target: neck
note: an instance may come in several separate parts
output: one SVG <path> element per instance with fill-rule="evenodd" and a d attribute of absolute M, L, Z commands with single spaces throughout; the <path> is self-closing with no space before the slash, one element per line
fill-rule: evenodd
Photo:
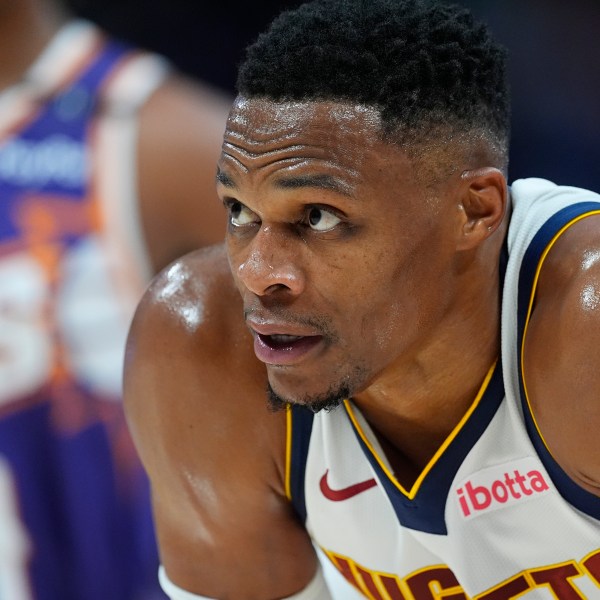
<path fill-rule="evenodd" d="M 413 367 L 397 371 L 396 377 L 376 382 L 365 392 L 355 397 L 355 401 L 374 430 L 415 466 L 418 472 L 424 467 L 467 412 L 474 402 L 491 367 L 497 361 L 499 353 L 499 342 L 496 334 L 485 346 L 478 346 L 480 354 L 476 357 L 464 347 L 464 351 L 454 348 L 455 359 L 450 361 L 441 354 L 435 368 L 422 363 L 414 363 Z"/>
<path fill-rule="evenodd" d="M 33 63 L 59 29 L 68 19 L 68 15 L 56 4 L 51 0 L 19 0 L 15 2 L 6 2 L 0 8 L 0 89 L 4 89 L 18 82 L 26 71 Z"/>
<path fill-rule="evenodd" d="M 377 377 L 366 390 L 354 396 L 354 400 L 380 440 L 390 461 L 403 464 L 402 471 L 418 475 L 472 405 L 491 367 L 498 358 L 500 349 L 500 336 L 499 275 L 497 271 L 476 279 L 476 284 L 471 273 L 460 288 L 469 290 L 456 301 L 444 319 L 418 348 L 399 358 Z"/>

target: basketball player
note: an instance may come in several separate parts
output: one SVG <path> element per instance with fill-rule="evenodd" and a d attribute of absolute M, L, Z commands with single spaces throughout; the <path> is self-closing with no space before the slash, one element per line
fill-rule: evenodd
<path fill-rule="evenodd" d="M 172 599 L 326 599 L 313 543 L 363 596 L 376 600 L 600 598 L 599 346 L 600 326 L 600 195 L 534 178 L 506 184 L 509 107 L 503 51 L 465 10 L 433 0 L 315 0 L 280 16 L 249 50 L 239 74 L 238 95 L 228 119 L 216 180 L 229 220 L 225 246 L 184 257 L 158 277 L 138 308 L 127 351 L 126 405 L 134 436 L 151 479 L 162 561 L 162 584 Z"/>
<path fill-rule="evenodd" d="M 225 220 L 216 200 L 214 174 L 229 102 L 172 74 L 164 60 L 114 43 L 90 24 L 72 20 L 55 2 L 41 0 L 0 3 L 0 355 L 0 599 L 127 600 L 158 597 L 157 563 L 146 483 L 127 434 L 120 401 L 122 360 L 128 321 L 150 275 L 184 252 L 222 239 Z"/>

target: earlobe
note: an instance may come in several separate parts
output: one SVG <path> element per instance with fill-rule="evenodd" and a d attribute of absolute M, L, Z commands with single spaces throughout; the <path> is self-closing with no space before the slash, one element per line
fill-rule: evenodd
<path fill-rule="evenodd" d="M 507 190 L 506 179 L 501 171 L 491 166 L 479 169 L 464 171 L 461 176 L 463 183 L 463 192 L 461 200 L 462 218 L 463 218 L 459 245 L 459 250 L 467 250 L 476 247 L 493 234 L 502 223 L 507 208 Z"/>

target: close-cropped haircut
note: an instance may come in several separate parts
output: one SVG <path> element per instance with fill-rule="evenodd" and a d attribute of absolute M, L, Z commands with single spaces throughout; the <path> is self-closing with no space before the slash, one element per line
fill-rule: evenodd
<path fill-rule="evenodd" d="M 281 14 L 247 51 L 246 58 L 240 68 L 237 83 L 238 94 L 248 98 L 259 97 L 275 101 L 340 101 L 376 107 L 380 111 L 383 134 L 392 140 L 429 142 L 442 131 L 454 138 L 459 133 L 487 141 L 494 157 L 505 166 L 509 133 L 509 94 L 506 79 L 506 52 L 492 38 L 484 24 L 476 22 L 470 12 L 462 7 L 429 0 L 314 0 Z"/>

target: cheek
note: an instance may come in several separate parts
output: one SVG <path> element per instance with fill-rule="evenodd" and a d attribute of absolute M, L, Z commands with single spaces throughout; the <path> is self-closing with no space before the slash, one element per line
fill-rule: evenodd
<path fill-rule="evenodd" d="M 406 324 L 408 320 L 406 314 L 406 308 L 402 306 L 400 302 L 392 302 L 387 308 L 385 321 L 380 319 L 380 325 L 374 329 L 375 333 L 375 343 L 378 349 L 383 350 L 388 347 L 406 334 Z"/>
<path fill-rule="evenodd" d="M 403 248 L 404 258 L 398 259 L 403 255 L 400 250 L 395 249 L 377 261 L 370 263 L 363 273 L 364 277 L 361 284 L 356 286 L 355 301 L 351 308 L 360 312 L 360 333 L 365 343 L 368 339 L 372 347 L 385 352 L 394 348 L 407 345 L 431 322 L 433 309 L 438 304 L 435 300 L 435 283 L 431 274 L 430 265 L 421 252 L 408 252 Z"/>
<path fill-rule="evenodd" d="M 388 287 L 388 292 L 383 297 L 373 294 L 364 297 L 364 302 L 360 308 L 361 312 L 360 318 L 355 320 L 360 324 L 355 329 L 355 341 L 367 349 L 374 359 L 376 354 L 385 357 L 400 347 L 404 346 L 414 333 L 413 328 L 416 321 L 415 306 L 409 298 L 403 297 L 394 298 Z"/>
<path fill-rule="evenodd" d="M 405 329 L 405 322 L 415 319 L 413 303 L 411 301 L 412 292 L 407 290 L 406 275 L 402 269 L 393 269 L 396 265 L 383 257 L 374 261 L 372 255 L 358 261 L 351 267 L 347 269 L 349 276 L 342 282 L 338 280 L 333 288 L 335 295 L 339 300 L 337 312 L 342 321 L 346 323 L 347 331 L 355 344 L 365 347 L 384 349 Z"/>
<path fill-rule="evenodd" d="M 226 243 L 225 244 L 227 252 L 227 257 L 230 271 L 234 282 L 237 289 L 241 292 L 244 287 L 238 275 L 239 273 L 239 267 L 241 263 L 241 254 L 238 250 L 237 245 L 229 240 L 226 239 Z"/>

